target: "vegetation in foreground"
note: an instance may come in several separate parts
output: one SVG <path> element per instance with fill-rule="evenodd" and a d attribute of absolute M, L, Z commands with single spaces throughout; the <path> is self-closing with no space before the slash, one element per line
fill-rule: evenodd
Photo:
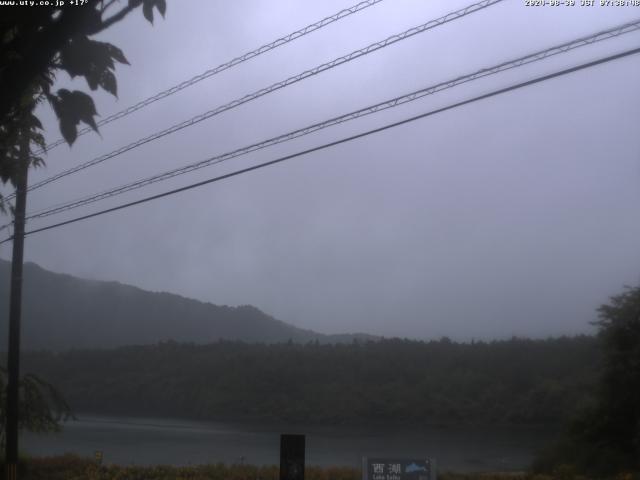
<path fill-rule="evenodd" d="M 576 471 L 602 475 L 623 471 L 640 472 L 640 286 L 611 298 L 610 303 L 599 308 L 598 335 L 603 355 L 602 367 L 592 401 L 576 413 L 569 422 L 564 438 L 541 454 L 534 465 L 534 469 L 541 471 L 551 471 L 563 464 L 572 466 Z"/>
<path fill-rule="evenodd" d="M 189 467 L 153 466 L 149 467 L 133 466 L 126 467 L 113 465 L 101 466 L 91 460 L 72 455 L 65 455 L 56 457 L 28 459 L 21 464 L 21 479 L 28 480 L 204 480 L 279 480 L 279 470 L 277 466 L 226 465 L 222 464 L 195 466 Z M 593 477 L 578 476 L 570 467 L 561 467 L 549 475 L 537 475 L 519 472 L 460 474 L 456 473 L 443 473 L 438 475 L 438 480 L 586 480 Z M 305 472 L 305 480 L 361 480 L 362 476 L 360 469 L 345 467 L 306 467 Z M 608 477 L 612 480 L 640 480 L 640 475 L 627 473 Z"/>
<path fill-rule="evenodd" d="M 266 466 L 260 467 L 248 465 L 241 465 L 227 466 L 223 464 L 217 464 L 185 467 L 169 466 L 133 466 L 99 465 L 93 460 L 73 455 L 65 455 L 56 457 L 40 458 L 30 458 L 23 461 L 20 466 L 20 478 L 24 480 L 167 480 L 259 480 L 279 480 L 279 469 L 275 466 Z M 311 467 L 306 469 L 304 477 L 308 480 L 360 480 L 361 476 L 359 470 L 348 468 L 325 468 Z"/>

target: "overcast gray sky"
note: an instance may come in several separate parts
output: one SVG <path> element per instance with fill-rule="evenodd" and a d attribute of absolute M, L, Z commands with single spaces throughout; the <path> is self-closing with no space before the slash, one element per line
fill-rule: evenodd
<path fill-rule="evenodd" d="M 444 335 L 460 340 L 583 333 L 592 331 L 595 307 L 623 288 L 640 280 L 640 208 L 640 57 L 636 56 L 470 105 L 292 161 L 147 204 L 27 237 L 26 258 L 48 269 L 94 279 L 115 280 L 155 291 L 167 291 L 218 304 L 251 304 L 286 322 L 325 333 L 362 331 L 381 335 L 432 338 Z M 203 122 L 29 194 L 28 211 L 43 208 L 217 154 L 342 113 L 640 17 L 640 7 L 526 7 L 524 0 L 507 0 L 498 5 L 427 32 Z M 132 66 L 118 67 L 119 99 L 100 93 L 94 94 L 100 115 L 105 116 L 256 47 L 353 4 L 355 0 L 176 0 L 168 2 L 167 17 L 150 26 L 138 11 L 102 36 L 123 49 Z M 277 81 L 470 3 L 456 0 L 386 0 L 380 4 L 199 84 L 78 140 L 71 149 L 65 145 L 49 152 L 46 168 L 30 175 L 34 182 Z M 186 184 L 374 127 L 525 79 L 639 45 L 640 34 L 634 33 L 444 92 L 407 105 L 81 209 L 29 224 L 33 228 Z M 43 109 L 49 141 L 60 137 L 57 125 L 48 109 Z M 72 82 L 60 75 L 60 85 L 89 91 L 84 80 Z M 10 245 L 2 245 L 0 256 L 10 258 Z"/>

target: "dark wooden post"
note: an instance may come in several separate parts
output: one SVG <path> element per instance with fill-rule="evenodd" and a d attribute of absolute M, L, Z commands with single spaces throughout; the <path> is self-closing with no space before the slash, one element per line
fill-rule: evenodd
<path fill-rule="evenodd" d="M 24 133 L 20 146 L 20 162 L 18 166 L 14 218 L 14 225 L 9 314 L 8 374 L 6 410 L 6 446 L 7 480 L 17 480 L 18 450 L 19 403 L 20 359 L 20 331 L 22 296 L 22 281 L 27 180 L 30 157 L 28 134 Z"/>

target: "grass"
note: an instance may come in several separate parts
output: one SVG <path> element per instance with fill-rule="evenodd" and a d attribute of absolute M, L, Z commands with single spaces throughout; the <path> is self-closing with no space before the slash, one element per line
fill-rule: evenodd
<path fill-rule="evenodd" d="M 279 469 L 275 466 L 260 467 L 248 465 L 231 465 L 219 464 L 183 467 L 169 466 L 135 466 L 97 465 L 95 461 L 74 455 L 63 455 L 54 457 L 25 459 L 21 462 L 18 478 L 22 480 L 279 480 Z M 438 475 L 438 480 L 590 480 L 585 477 L 576 476 L 568 469 L 560 469 L 553 475 L 546 476 L 527 473 L 475 473 L 467 474 L 445 473 Z M 361 480 L 361 470 L 347 467 L 307 467 L 305 471 L 305 480 Z M 608 480 L 640 480 L 640 475 L 622 474 Z M 4 479 L 5 472 L 3 467 L 0 479 Z"/>

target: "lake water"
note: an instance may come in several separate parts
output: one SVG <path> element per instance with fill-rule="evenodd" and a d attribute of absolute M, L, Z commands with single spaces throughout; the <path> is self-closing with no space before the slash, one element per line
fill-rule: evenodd
<path fill-rule="evenodd" d="M 97 449 L 103 452 L 104 462 L 125 465 L 169 464 L 184 465 L 222 462 L 230 464 L 243 462 L 251 464 L 279 464 L 279 434 L 284 433 L 302 433 L 307 435 L 306 445 L 307 465 L 334 465 L 360 467 L 363 456 L 436 458 L 439 471 L 501 471 L 525 469 L 532 460 L 534 452 L 554 436 L 549 430 L 521 428 L 431 427 L 415 431 L 395 429 L 324 427 L 309 427 L 278 425 L 265 425 L 251 426 L 240 424 L 204 422 L 181 420 L 111 417 L 92 415 L 79 415 L 77 420 L 66 423 L 62 433 L 46 435 L 24 434 L 21 439 L 21 451 L 38 456 L 58 455 L 69 452 L 92 457 Z"/>

